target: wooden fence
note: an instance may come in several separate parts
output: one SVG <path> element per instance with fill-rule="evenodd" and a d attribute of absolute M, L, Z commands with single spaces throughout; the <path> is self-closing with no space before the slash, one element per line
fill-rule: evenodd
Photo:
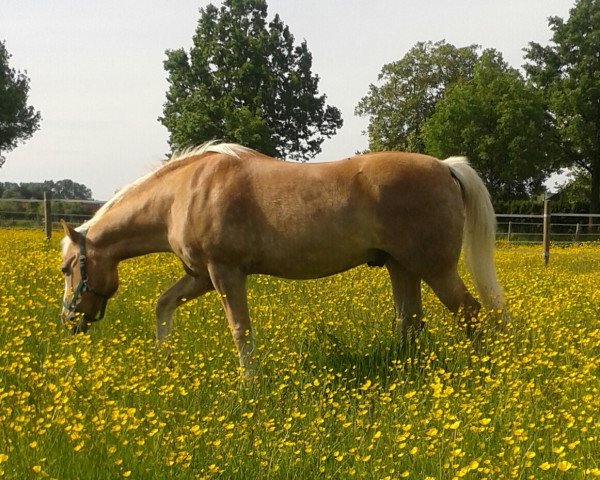
<path fill-rule="evenodd" d="M 544 261 L 548 263 L 550 255 L 550 247 L 552 243 L 575 243 L 589 241 L 600 241 L 600 215 L 564 213 L 554 213 L 550 211 L 551 203 L 548 199 L 544 203 L 544 213 L 539 215 L 525 214 L 497 214 L 497 240 L 505 241 L 518 244 L 541 244 Z M 52 231 L 59 228 L 59 219 L 63 219 L 77 226 L 89 219 L 102 206 L 103 202 L 99 201 L 65 200 L 52 200 L 46 195 L 44 200 L 28 200 L 0 199 L 0 202 L 13 202 L 13 204 L 27 204 L 28 208 L 21 208 L 16 211 L 6 211 L 0 207 L 0 227 L 43 228 L 47 238 L 51 237 Z M 71 204 L 85 206 L 86 213 L 74 213 L 73 209 L 64 212 L 65 206 Z"/>
<path fill-rule="evenodd" d="M 548 264 L 550 253 L 550 247 L 552 243 L 557 244 L 578 243 L 588 241 L 600 241 L 600 214 L 555 213 L 551 212 L 551 202 L 547 200 L 544 203 L 544 213 L 540 215 L 528 214 L 496 214 L 498 228 L 496 236 L 497 240 L 504 240 L 509 243 L 534 244 L 541 243 L 544 262 Z"/>
<path fill-rule="evenodd" d="M 28 199 L 0 199 L 0 227 L 35 228 L 44 229 L 48 238 L 50 238 L 52 231 L 59 228 L 59 220 L 63 219 L 74 225 L 79 225 L 90 218 L 105 202 L 93 200 L 52 200 L 45 193 L 44 200 Z"/>

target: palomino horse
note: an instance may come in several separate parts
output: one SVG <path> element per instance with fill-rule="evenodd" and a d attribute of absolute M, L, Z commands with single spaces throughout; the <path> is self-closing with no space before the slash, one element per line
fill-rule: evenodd
<path fill-rule="evenodd" d="M 158 299 L 156 310 L 156 333 L 159 344 L 165 341 L 172 327 L 172 315 L 178 306 L 215 288 L 220 296 L 244 372 L 250 374 L 253 364 L 254 342 L 246 298 L 246 277 L 251 274 L 266 274 L 293 279 L 309 279 L 331 275 L 365 263 L 388 268 L 396 310 L 400 318 L 400 336 L 420 328 L 422 311 L 420 285 L 423 279 L 452 312 L 461 312 L 470 320 L 481 307 L 465 287 L 456 269 L 464 239 L 466 261 L 483 304 L 493 309 L 503 309 L 504 301 L 494 268 L 494 213 L 485 185 L 464 158 L 450 158 L 444 161 L 418 154 L 394 152 L 372 153 L 330 163 L 302 164 L 283 162 L 238 145 L 210 143 L 180 155 L 122 190 L 77 230 L 63 223 L 66 236 L 62 244 L 62 270 L 66 283 L 61 319 L 78 331 L 85 331 L 89 323 L 102 317 L 108 300 L 118 289 L 117 265 L 122 260 L 154 252 L 174 252 L 181 260 L 185 274 Z"/>

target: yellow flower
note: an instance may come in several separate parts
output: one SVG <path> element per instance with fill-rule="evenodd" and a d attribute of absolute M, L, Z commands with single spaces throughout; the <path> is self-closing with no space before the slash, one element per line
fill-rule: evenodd
<path fill-rule="evenodd" d="M 372 384 L 371 380 L 368 379 L 358 388 L 363 391 L 367 391 L 371 386 Z"/>
<path fill-rule="evenodd" d="M 557 463 L 557 468 L 562 471 L 564 472 L 569 470 L 575 466 L 569 462 L 564 460 Z"/>
<path fill-rule="evenodd" d="M 458 420 L 451 424 L 445 425 L 445 428 L 452 430 L 455 430 L 459 428 L 461 422 Z"/>

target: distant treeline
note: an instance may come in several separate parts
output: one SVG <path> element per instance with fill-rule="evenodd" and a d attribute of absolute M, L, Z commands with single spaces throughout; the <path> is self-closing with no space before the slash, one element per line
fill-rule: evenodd
<path fill-rule="evenodd" d="M 56 221 L 59 217 L 77 224 L 90 217 L 98 210 L 102 202 L 95 203 L 91 202 L 92 196 L 91 190 L 87 186 L 68 180 L 22 183 L 0 182 L 0 226 L 18 226 L 25 227 L 38 226 L 43 223 L 44 208 L 43 204 L 44 192 L 48 193 L 51 200 L 52 217 Z M 81 203 L 76 200 L 86 201 Z"/>
<path fill-rule="evenodd" d="M 509 201 L 498 201 L 494 202 L 494 209 L 497 214 L 506 214 L 539 215 L 543 214 L 543 199 L 520 199 Z M 556 212 L 574 214 L 585 214 L 589 212 L 589 202 L 581 201 L 575 201 L 571 199 L 567 199 L 559 194 L 550 198 L 551 211 Z"/>
<path fill-rule="evenodd" d="M 57 181 L 34 182 L 22 183 L 0 182 L 0 198 L 5 199 L 33 199 L 42 200 L 44 197 L 44 191 L 48 193 L 52 199 L 59 200 L 92 200 L 92 193 L 90 189 L 84 185 L 66 179 Z"/>

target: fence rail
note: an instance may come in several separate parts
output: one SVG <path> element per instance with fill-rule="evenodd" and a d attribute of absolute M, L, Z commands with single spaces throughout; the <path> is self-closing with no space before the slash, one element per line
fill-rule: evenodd
<path fill-rule="evenodd" d="M 600 241 L 600 215 L 580 214 L 551 213 L 547 221 L 549 230 L 550 241 L 554 243 L 575 243 L 587 241 Z M 542 243 L 545 221 L 545 215 L 497 214 L 497 238 L 512 243 Z M 566 221 L 570 219 L 575 219 L 580 221 Z"/>
<path fill-rule="evenodd" d="M 544 260 L 548 261 L 550 243 L 574 243 L 590 241 L 600 241 L 600 214 L 556 213 L 550 212 L 550 202 L 545 200 L 544 214 L 496 214 L 497 226 L 496 239 L 517 244 L 542 244 Z M 46 235 L 49 239 L 53 229 L 59 228 L 60 218 L 77 226 L 90 218 L 105 202 L 90 200 L 46 200 L 0 199 L 0 227 L 40 228 L 46 230 Z M 12 209 L 1 208 L 5 205 L 19 206 Z"/>
<path fill-rule="evenodd" d="M 0 227 L 7 227 L 30 228 L 35 229 L 40 228 L 45 230 L 48 237 L 53 229 L 59 228 L 59 221 L 62 219 L 73 224 L 78 225 L 91 218 L 94 214 L 105 202 L 94 200 L 51 200 L 45 196 L 45 200 L 29 199 L 0 199 Z"/>

